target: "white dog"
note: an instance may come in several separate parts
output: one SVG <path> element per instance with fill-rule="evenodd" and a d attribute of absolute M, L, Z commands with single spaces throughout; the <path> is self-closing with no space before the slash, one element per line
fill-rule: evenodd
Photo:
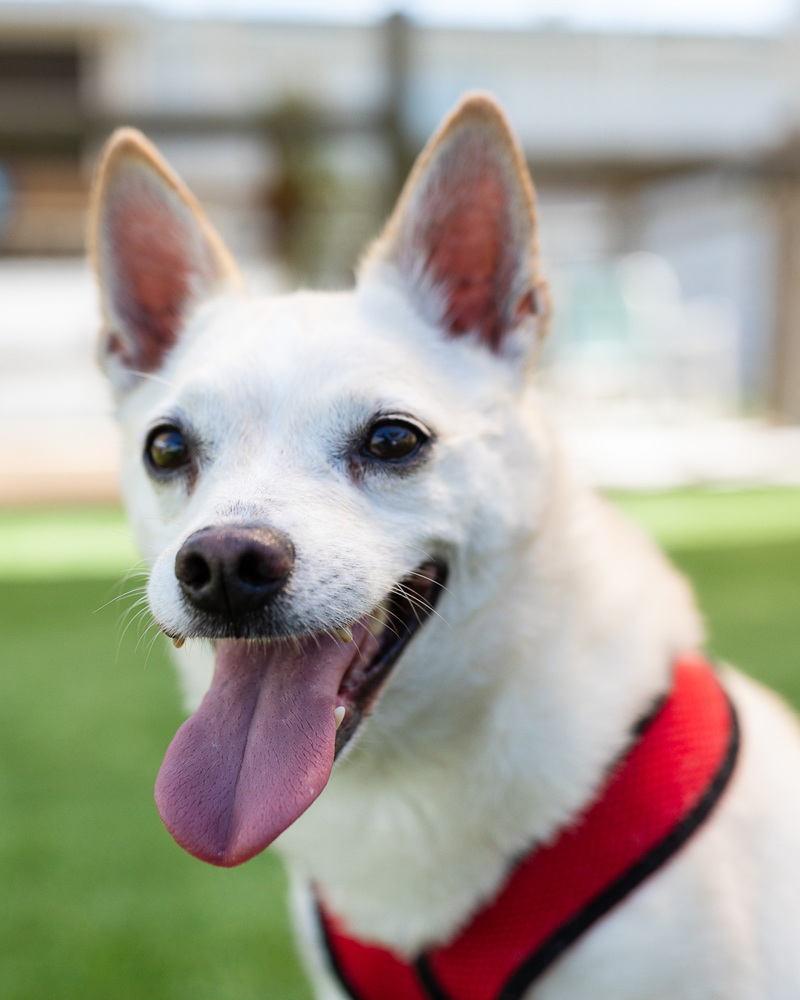
<path fill-rule="evenodd" d="M 95 190 L 91 245 L 103 303 L 102 362 L 115 390 L 124 440 L 123 492 L 139 544 L 151 564 L 148 601 L 157 624 L 175 643 L 194 715 L 175 736 L 157 780 L 156 797 L 163 820 L 181 846 L 211 864 L 237 865 L 276 841 L 294 876 L 296 917 L 317 994 L 326 1000 L 513 1000 L 796 1000 L 800 995 L 800 730 L 778 699 L 730 669 L 718 674 L 698 657 L 703 632 L 687 586 L 646 539 L 570 477 L 538 405 L 530 369 L 547 324 L 548 298 L 537 260 L 534 195 L 519 151 L 497 106 L 486 96 L 470 96 L 456 109 L 420 157 L 388 227 L 367 255 L 351 293 L 300 293 L 258 301 L 245 295 L 235 264 L 186 188 L 140 134 L 122 129 L 107 144 Z"/>

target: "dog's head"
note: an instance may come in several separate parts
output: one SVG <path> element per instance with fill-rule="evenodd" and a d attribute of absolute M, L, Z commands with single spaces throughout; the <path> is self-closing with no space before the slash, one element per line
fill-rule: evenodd
<path fill-rule="evenodd" d="M 92 253 L 100 284 L 105 320 L 100 356 L 115 390 L 125 443 L 123 491 L 138 540 L 151 565 L 148 600 L 157 624 L 178 643 L 197 638 L 215 646 L 214 678 L 200 708 L 176 735 L 159 774 L 156 793 L 161 814 L 176 839 L 195 855 L 217 864 L 236 864 L 259 852 L 309 806 L 327 782 L 337 752 L 369 737 L 368 714 L 400 727 L 446 690 L 449 665 L 464 659 L 469 628 L 503 627 L 480 616 L 496 589 L 496 579 L 528 543 L 541 492 L 526 391 L 528 363 L 546 324 L 546 289 L 537 270 L 533 192 L 520 153 L 498 108 L 484 96 L 462 102 L 420 157 L 392 218 L 361 267 L 355 293 L 301 293 L 260 301 L 246 296 L 235 264 L 187 189 L 141 135 L 125 129 L 111 139 L 100 164 L 92 217 Z"/>

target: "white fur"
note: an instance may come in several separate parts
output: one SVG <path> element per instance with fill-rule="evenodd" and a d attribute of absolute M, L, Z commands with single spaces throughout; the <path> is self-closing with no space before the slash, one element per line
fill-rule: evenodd
<path fill-rule="evenodd" d="M 384 265 L 367 267 L 355 293 L 302 293 L 264 301 L 231 294 L 212 298 L 193 313 L 177 346 L 160 370 L 120 393 L 119 415 L 126 443 L 122 487 L 139 544 L 152 567 L 148 598 L 158 624 L 179 635 L 188 623 L 173 570 L 176 552 L 189 534 L 209 524 L 258 520 L 290 536 L 298 553 L 290 604 L 298 631 L 358 619 L 429 553 L 447 557 L 451 574 L 437 613 L 415 636 L 317 802 L 276 842 L 293 874 L 295 912 L 320 1000 L 343 1000 L 317 949 L 307 887 L 312 878 L 352 931 L 406 953 L 449 938 L 500 883 L 511 858 L 583 810 L 626 741 L 632 725 L 665 689 L 674 656 L 701 646 L 702 630 L 688 588 L 648 540 L 571 477 L 514 351 L 493 353 L 472 338 L 453 339 L 425 321 Z M 680 854 L 584 936 L 529 992 L 539 1000 L 797 1000 L 800 994 L 800 731 L 785 707 L 733 671 L 726 680 L 741 715 L 744 748 L 735 777 L 713 818 Z M 437 435 L 432 457 L 417 473 L 354 482 L 336 451 L 356 426 L 379 408 L 413 414 Z M 179 409 L 190 416 L 212 455 L 190 494 L 181 485 L 154 487 L 142 466 L 142 444 L 150 426 Z M 208 644 L 191 640 L 177 655 L 192 709 L 211 680 Z"/>

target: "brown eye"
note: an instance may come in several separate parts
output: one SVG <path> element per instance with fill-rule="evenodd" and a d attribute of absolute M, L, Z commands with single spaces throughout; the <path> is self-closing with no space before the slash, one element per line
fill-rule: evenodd
<path fill-rule="evenodd" d="M 376 424 L 372 427 L 364 446 L 364 452 L 371 457 L 383 462 L 398 462 L 413 457 L 428 438 L 420 429 L 406 423 L 392 420 Z"/>
<path fill-rule="evenodd" d="M 191 460 L 191 455 L 189 445 L 183 433 L 177 427 L 163 426 L 155 429 L 148 438 L 145 450 L 145 456 L 152 469 L 156 472 L 168 472 L 176 470 L 188 465 Z"/>

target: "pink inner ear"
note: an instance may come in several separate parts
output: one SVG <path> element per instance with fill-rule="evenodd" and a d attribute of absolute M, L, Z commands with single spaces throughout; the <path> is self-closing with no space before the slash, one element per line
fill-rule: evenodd
<path fill-rule="evenodd" d="M 139 190 L 122 193 L 110 204 L 105 222 L 111 268 L 110 292 L 114 308 L 124 330 L 109 337 L 108 349 L 120 355 L 123 362 L 144 371 L 156 371 L 177 340 L 185 308 L 192 290 L 192 277 L 198 273 L 198 262 L 191 262 L 192 235 L 165 199 L 152 196 L 143 184 Z"/>
<path fill-rule="evenodd" d="M 514 255 L 530 249 L 518 247 L 510 217 L 511 209 L 507 178 L 496 159 L 464 143 L 444 157 L 439 182 L 432 184 L 423 196 L 420 214 L 425 221 L 417 238 L 428 248 L 426 272 L 444 294 L 446 303 L 445 322 L 453 336 L 476 330 L 487 344 L 496 350 L 510 326 L 528 309 L 521 303 L 511 302 L 517 260 Z"/>

